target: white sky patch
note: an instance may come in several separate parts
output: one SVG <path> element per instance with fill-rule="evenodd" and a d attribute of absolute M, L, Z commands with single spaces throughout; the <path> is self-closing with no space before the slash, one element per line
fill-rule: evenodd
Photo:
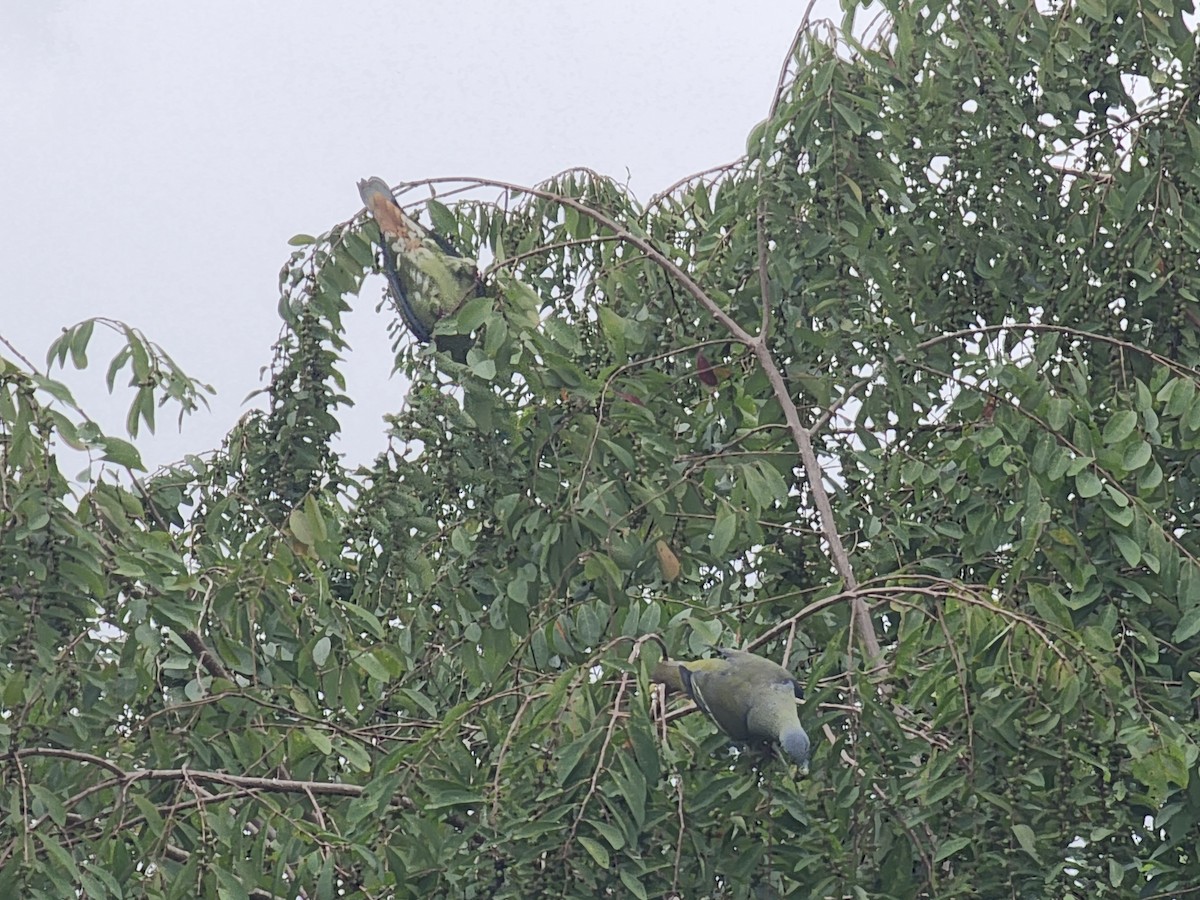
<path fill-rule="evenodd" d="M 462 6 L 295 1 L 284 17 L 275 6 L 219 0 L 189 9 L 141 0 L 119 3 L 0 3 L 0 72 L 14 88 L 0 92 L 0 200 L 0 263 L 6 276 L 0 331 L 38 364 L 62 327 L 96 314 L 128 321 L 166 349 L 187 373 L 218 388 L 212 411 L 187 419 L 182 436 L 164 414 L 156 436 L 138 443 L 151 467 L 214 447 L 242 414 L 279 330 L 277 276 L 295 233 L 318 234 L 360 211 L 356 180 L 375 173 L 391 183 L 437 176 L 474 175 L 532 184 L 571 166 L 585 165 L 625 182 L 643 199 L 689 174 L 741 156 L 748 132 L 765 114 L 802 8 L 783 0 L 756 3 L 754 16 L 735 15 L 724 2 L 698 0 L 681 16 L 675 6 L 628 2 L 569 9 L 548 0 Z M 382 415 L 397 408 L 406 385 L 390 375 L 392 356 L 383 318 L 374 314 L 379 288 L 369 286 L 346 319 L 352 351 L 342 366 L 356 407 L 339 412 L 343 449 L 353 461 L 368 461 L 384 445 Z M 87 412 L 118 436 L 131 398 L 124 390 L 110 400 L 102 382 L 109 355 L 95 352 L 90 371 L 63 376 Z M 820 0 L 813 17 L 841 19 L 836 2 Z"/>

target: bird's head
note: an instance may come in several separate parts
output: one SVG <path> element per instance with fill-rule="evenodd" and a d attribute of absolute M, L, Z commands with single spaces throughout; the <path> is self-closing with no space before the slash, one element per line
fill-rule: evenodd
<path fill-rule="evenodd" d="M 797 725 L 783 731 L 780 735 L 780 743 L 783 749 L 788 755 L 799 767 L 801 775 L 807 775 L 809 770 L 811 750 L 810 741 L 802 726 Z"/>
<path fill-rule="evenodd" d="M 394 202 L 394 196 L 385 181 L 377 176 L 373 176 L 356 182 L 361 197 L 368 208 L 372 208 L 371 198 L 375 195 L 381 195 Z"/>

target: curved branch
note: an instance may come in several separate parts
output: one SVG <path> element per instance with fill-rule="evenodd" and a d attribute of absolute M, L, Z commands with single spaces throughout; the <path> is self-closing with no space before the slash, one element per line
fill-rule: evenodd
<path fill-rule="evenodd" d="M 34 757 L 56 757 L 102 767 L 117 776 L 117 780 L 130 784 L 141 780 L 178 781 L 188 780 L 209 782 L 276 793 L 307 793 L 351 797 L 361 796 L 365 790 L 362 786 L 336 782 L 321 782 L 234 775 L 227 773 L 186 768 L 170 769 L 139 769 L 125 770 L 110 761 L 89 753 L 46 747 L 17 749 L 13 755 L 19 759 Z"/>
<path fill-rule="evenodd" d="M 525 194 L 573 209 L 611 231 L 617 238 L 635 247 L 677 282 L 714 319 L 723 326 L 731 338 L 751 350 L 767 376 L 775 400 L 779 403 L 799 453 L 804 471 L 818 512 L 822 535 L 829 546 L 835 568 L 850 593 L 855 630 L 873 666 L 881 661 L 881 652 L 868 607 L 852 593 L 858 582 L 837 529 L 829 496 L 823 483 L 823 472 L 813 448 L 810 433 L 801 422 L 798 408 L 789 393 L 781 371 L 767 346 L 765 333 L 752 335 L 718 305 L 716 301 L 685 271 L 665 254 L 647 237 L 634 233 L 611 217 L 573 198 L 539 188 L 477 177 L 464 176 L 429 179 L 423 182 L 429 184 L 453 183 L 468 184 Z"/>

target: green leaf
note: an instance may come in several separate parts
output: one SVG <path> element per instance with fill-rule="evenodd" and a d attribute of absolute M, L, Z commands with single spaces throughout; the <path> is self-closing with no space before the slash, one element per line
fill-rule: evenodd
<path fill-rule="evenodd" d="M 463 806 L 470 807 L 481 806 L 485 801 L 484 797 L 473 791 L 458 789 L 441 789 L 429 791 L 430 797 L 423 808 L 430 810 L 436 810 Z"/>
<path fill-rule="evenodd" d="M 952 838 L 939 844 L 937 852 L 934 858 L 934 862 L 939 862 L 952 856 L 960 850 L 972 844 L 973 840 L 969 837 L 961 836 L 962 837 Z"/>
<path fill-rule="evenodd" d="M 323 732 L 315 728 L 309 727 L 305 727 L 302 729 L 305 736 L 320 755 L 328 755 L 333 752 L 333 746 L 328 736 Z"/>
<path fill-rule="evenodd" d="M 378 618 L 371 612 L 354 603 L 344 603 L 340 608 L 357 621 L 358 625 L 366 630 L 369 636 L 378 640 L 382 640 L 385 634 L 382 624 Z"/>
<path fill-rule="evenodd" d="M 430 197 L 425 204 L 434 229 L 444 235 L 450 235 L 458 231 L 458 222 L 452 211 L 446 205 Z"/>
<path fill-rule="evenodd" d="M 388 668 L 374 652 L 364 652 L 353 656 L 355 664 L 367 674 L 378 681 L 386 684 L 391 681 L 392 675 Z"/>
<path fill-rule="evenodd" d="M 620 358 L 625 358 L 625 336 L 628 325 L 625 319 L 606 306 L 602 306 L 597 311 L 601 326 L 609 344 Z"/>
<path fill-rule="evenodd" d="M 1037 853 L 1035 836 L 1031 827 L 1025 824 L 1016 824 L 1012 826 L 1012 831 L 1022 849 L 1040 864 L 1040 859 Z"/>
<path fill-rule="evenodd" d="M 1152 454 L 1152 448 L 1147 441 L 1142 440 L 1133 443 L 1125 449 L 1123 465 L 1126 470 L 1132 472 L 1139 470 L 1151 460 Z"/>
<path fill-rule="evenodd" d="M 1100 493 L 1103 488 L 1101 481 L 1091 469 L 1085 469 L 1077 474 L 1075 477 L 1076 490 L 1081 498 L 1086 499 L 1093 497 Z"/>
<path fill-rule="evenodd" d="M 610 868 L 611 864 L 611 859 L 607 849 L 601 843 L 587 836 L 580 835 L 576 837 L 578 842 L 585 849 L 602 870 L 606 870 Z"/>
<path fill-rule="evenodd" d="M 1054 586 L 1033 582 L 1028 585 L 1029 597 L 1040 617 L 1047 622 L 1060 624 L 1066 627 L 1071 627 L 1072 623 L 1066 600 Z"/>
<path fill-rule="evenodd" d="M 1172 641 L 1178 643 L 1185 641 L 1200 632 L 1200 606 L 1194 606 L 1186 611 L 1181 617 L 1172 635 Z"/>
<path fill-rule="evenodd" d="M 1123 534 L 1117 533 L 1113 535 L 1113 539 L 1126 562 L 1131 567 L 1135 567 L 1141 562 L 1141 548 L 1139 544 L 1131 538 Z"/>
<path fill-rule="evenodd" d="M 55 824 L 62 827 L 66 824 L 67 811 L 61 800 L 55 793 L 40 785 L 34 784 L 28 787 L 36 800 L 34 812 L 38 814 L 46 813 Z"/>
<path fill-rule="evenodd" d="M 331 651 L 332 642 L 328 636 L 322 636 L 313 647 L 311 656 L 314 664 L 318 667 L 324 666 L 328 659 Z"/>
<path fill-rule="evenodd" d="M 95 319 L 89 319 L 78 324 L 69 334 L 69 347 L 73 365 L 78 369 L 84 369 L 87 365 L 86 350 L 94 329 Z"/>
<path fill-rule="evenodd" d="M 1049 402 L 1047 408 L 1047 423 L 1054 432 L 1062 432 L 1071 416 L 1074 406 L 1069 400 L 1062 398 L 1052 398 Z"/>
<path fill-rule="evenodd" d="M 861 133 L 863 129 L 863 121 L 859 115 L 847 105 L 835 99 L 830 103 L 838 113 L 840 118 L 849 126 L 852 133 L 856 135 Z M 858 192 L 858 199 L 861 203 L 861 192 Z"/>
<path fill-rule="evenodd" d="M 1116 888 L 1121 886 L 1124 876 L 1124 868 L 1117 860 L 1110 858 L 1108 861 L 1109 880 L 1112 887 Z"/>
<path fill-rule="evenodd" d="M 1194 401 L 1196 386 L 1190 379 L 1177 379 L 1169 395 L 1169 399 L 1166 404 L 1166 411 L 1167 415 L 1178 417 L 1191 412 L 1194 408 Z"/>
<path fill-rule="evenodd" d="M 581 738 L 571 743 L 561 750 L 555 766 L 559 785 L 564 786 L 574 781 L 577 777 L 577 770 L 584 755 L 591 747 L 599 733 L 594 730 L 587 733 Z"/>
<path fill-rule="evenodd" d="M 638 900 L 648 900 L 648 894 L 644 886 L 639 879 L 624 867 L 620 867 L 618 871 L 620 879 L 625 886 L 630 892 L 632 896 L 638 898 Z"/>
<path fill-rule="evenodd" d="M 749 133 L 747 137 L 746 148 L 747 155 L 751 157 L 755 157 L 762 152 L 762 147 L 767 128 L 770 124 L 770 120 L 763 120 L 754 126 Z"/>
<path fill-rule="evenodd" d="M 313 534 L 303 510 L 299 509 L 293 509 L 289 515 L 289 526 L 294 536 L 302 543 L 311 547 L 315 542 L 315 538 Z"/>
<path fill-rule="evenodd" d="M 1106 445 L 1117 445 L 1132 433 L 1137 423 L 1137 413 L 1131 410 L 1121 410 L 1113 415 L 1105 427 L 1103 434 L 1103 440 Z"/>
<path fill-rule="evenodd" d="M 614 850 L 620 850 L 625 846 L 626 842 L 624 835 L 619 829 L 609 823 L 593 819 L 588 819 L 588 824 L 602 835 Z"/>
<path fill-rule="evenodd" d="M 721 504 L 717 511 L 710 548 L 714 557 L 721 558 L 725 556 L 734 537 L 738 526 L 738 519 L 726 504 Z"/>
<path fill-rule="evenodd" d="M 70 391 L 67 386 L 58 381 L 47 378 L 37 373 L 30 373 L 29 377 L 31 381 L 48 394 L 63 403 L 74 406 L 75 402 Z"/>
<path fill-rule="evenodd" d="M 97 443 L 103 448 L 103 459 L 133 470 L 146 471 L 138 452 L 133 445 L 121 439 L 103 436 L 97 439 Z"/>
<path fill-rule="evenodd" d="M 497 373 L 496 364 L 492 359 L 486 358 L 480 358 L 472 361 L 469 365 L 470 370 L 475 376 L 487 381 L 494 379 Z"/>
<path fill-rule="evenodd" d="M 459 333 L 469 333 L 482 326 L 487 319 L 492 314 L 493 300 L 487 295 L 467 300 L 455 313 Z"/>

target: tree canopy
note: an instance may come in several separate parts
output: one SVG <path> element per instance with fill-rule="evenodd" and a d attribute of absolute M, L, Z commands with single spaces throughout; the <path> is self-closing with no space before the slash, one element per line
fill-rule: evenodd
<path fill-rule="evenodd" d="M 1106 0 L 1013 5 L 985 2 L 890 3 L 865 34 L 852 3 L 840 28 L 802 25 L 744 159 L 683 180 L 644 202 L 597 173 L 570 170 L 535 187 L 433 179 L 409 183 L 400 201 L 480 263 L 486 289 L 435 327 L 471 346 L 462 361 L 411 341 L 387 299 L 377 305 L 409 388 L 388 420 L 387 444 L 368 466 L 347 467 L 332 448 L 344 407 L 345 316 L 369 314 L 374 228 L 361 213 L 298 246 L 280 273 L 282 326 L 262 411 L 248 414 L 221 446 L 146 475 L 135 442 L 165 403 L 192 412 L 206 389 L 134 327 L 92 319 L 64 331 L 41 370 L 7 344 L 0 359 L 0 770 L 6 810 L 0 835 L 0 895 L 33 897 L 363 897 L 1176 896 L 1200 883 L 1197 693 L 1200 689 L 1200 65 L 1183 3 Z M 701 657 L 714 645 L 748 647 L 787 664 L 808 690 L 800 715 L 815 745 L 811 776 L 797 782 L 782 760 L 734 752 L 705 718 L 656 703 L 648 675 L 661 656 Z M 97 323 L 125 336 L 106 380 L 128 373 L 133 397 L 124 437 L 103 433 L 49 369 L 83 365 Z M 62 445 L 90 454 L 91 479 L 68 480 L 58 468 Z"/>

